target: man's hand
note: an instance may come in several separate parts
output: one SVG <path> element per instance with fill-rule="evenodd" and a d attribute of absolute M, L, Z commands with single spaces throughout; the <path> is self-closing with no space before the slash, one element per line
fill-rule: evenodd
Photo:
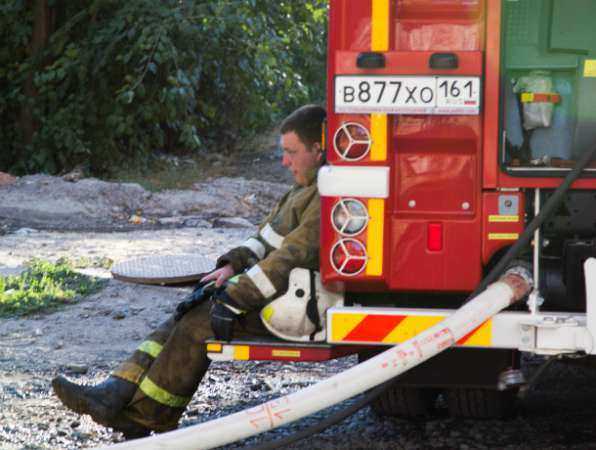
<path fill-rule="evenodd" d="M 174 316 L 175 320 L 178 321 L 182 319 L 182 317 L 192 309 L 202 303 L 210 299 L 215 292 L 214 282 L 208 282 L 204 283 L 201 281 L 195 287 L 192 293 L 183 301 L 178 304 L 176 308 L 176 312 Z"/>
<path fill-rule="evenodd" d="M 231 264 L 228 264 L 210 273 L 201 279 L 200 282 L 203 283 L 208 281 L 215 280 L 215 287 L 219 287 L 223 285 L 228 279 L 235 275 L 234 270 Z"/>

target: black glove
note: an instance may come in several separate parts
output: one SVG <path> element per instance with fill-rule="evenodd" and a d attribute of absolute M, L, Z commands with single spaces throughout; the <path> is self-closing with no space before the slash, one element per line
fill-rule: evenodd
<path fill-rule="evenodd" d="M 183 301 L 177 305 L 174 319 L 178 321 L 187 313 L 192 309 L 202 303 L 210 299 L 213 294 L 219 289 L 215 287 L 215 281 L 209 281 L 205 282 L 199 282 L 196 286 L 191 294 Z"/>
<path fill-rule="evenodd" d="M 223 290 L 214 295 L 212 299 L 213 301 L 210 312 L 211 322 L 211 326 L 216 339 L 221 340 L 228 341 L 232 340 L 235 322 L 240 319 L 245 315 L 245 311 L 241 310 L 233 299 Z"/>

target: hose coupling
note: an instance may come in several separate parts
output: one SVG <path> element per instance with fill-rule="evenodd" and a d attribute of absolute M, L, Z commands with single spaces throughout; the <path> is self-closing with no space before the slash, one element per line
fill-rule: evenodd
<path fill-rule="evenodd" d="M 518 301 L 525 297 L 533 288 L 534 284 L 532 275 L 529 269 L 521 265 L 518 265 L 507 270 L 501 278 L 501 281 L 507 284 L 513 291 L 513 303 Z"/>

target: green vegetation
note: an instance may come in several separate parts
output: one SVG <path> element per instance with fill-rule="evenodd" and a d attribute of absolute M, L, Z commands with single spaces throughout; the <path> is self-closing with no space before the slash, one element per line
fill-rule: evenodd
<path fill-rule="evenodd" d="M 214 176 L 226 176 L 228 167 L 222 164 L 219 170 L 210 163 L 205 161 L 205 156 L 197 155 L 192 157 L 182 158 L 175 162 L 168 160 L 164 158 L 154 157 L 147 158 L 144 162 L 143 166 L 125 167 L 119 167 L 112 170 L 107 180 L 119 182 L 137 183 L 141 185 L 144 189 L 155 192 L 167 189 L 192 189 L 193 184 Z M 221 159 L 228 159 L 222 155 L 220 155 Z"/>
<path fill-rule="evenodd" d="M 100 268 L 108 270 L 113 266 L 113 260 L 107 257 L 79 257 L 74 259 L 70 258 L 61 258 L 58 263 L 69 266 L 74 269 L 91 268 Z"/>
<path fill-rule="evenodd" d="M 95 175 L 111 174 L 114 168 L 141 167 L 155 151 L 178 155 L 210 151 L 222 152 L 232 148 L 240 136 L 253 135 L 302 103 L 323 100 L 325 82 L 326 0 L 268 0 L 139 0 L 131 1 L 109 0 L 7 0 L 0 3 L 0 130 L 0 170 L 20 174 L 41 171 L 57 173 L 81 164 Z"/>
<path fill-rule="evenodd" d="M 19 276 L 0 277 L 0 317 L 20 316 L 42 311 L 54 309 L 62 305 L 76 302 L 78 298 L 95 293 L 103 287 L 104 281 L 90 278 L 74 271 L 71 264 L 63 260 L 56 263 L 51 263 L 39 260 L 33 260 L 28 263 L 28 269 Z"/>

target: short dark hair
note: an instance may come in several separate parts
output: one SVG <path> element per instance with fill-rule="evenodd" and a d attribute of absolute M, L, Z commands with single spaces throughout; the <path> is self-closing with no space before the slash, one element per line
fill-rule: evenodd
<path fill-rule="evenodd" d="M 311 147 L 315 143 L 321 141 L 323 126 L 326 116 L 326 112 L 324 108 L 317 105 L 312 104 L 300 107 L 284 119 L 280 128 L 281 134 L 285 134 L 291 132 L 295 132 L 300 139 L 307 147 Z"/>

